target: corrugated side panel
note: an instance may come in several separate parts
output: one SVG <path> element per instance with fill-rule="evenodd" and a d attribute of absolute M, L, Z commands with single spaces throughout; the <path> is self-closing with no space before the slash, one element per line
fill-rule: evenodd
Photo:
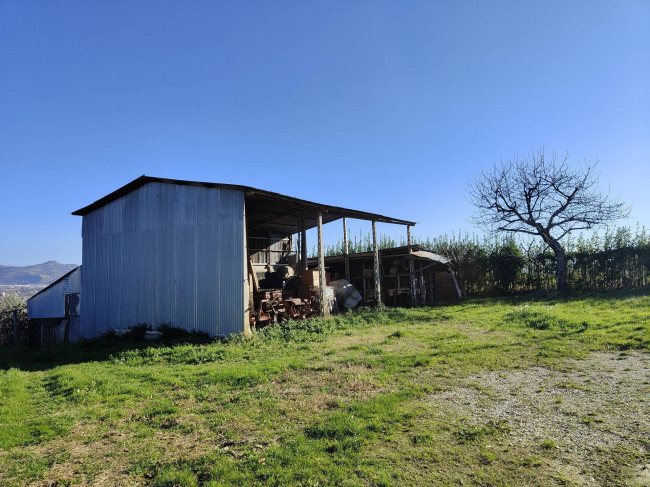
<path fill-rule="evenodd" d="M 45 318 L 59 318 L 65 316 L 65 295 L 66 279 L 49 288 L 38 295 L 28 300 L 27 305 L 28 316 L 30 319 Z"/>
<path fill-rule="evenodd" d="M 124 328 L 141 322 L 155 326 L 164 323 L 205 332 L 213 336 L 243 331 L 244 311 L 243 295 L 244 277 L 244 246 L 243 237 L 244 193 L 237 190 L 187 186 L 159 183 L 150 183 L 83 217 L 83 295 L 81 324 L 82 336 L 95 336 L 114 328 Z"/>
<path fill-rule="evenodd" d="M 65 316 L 65 293 L 75 293 L 80 292 L 80 283 L 81 267 L 77 269 L 60 282 L 27 301 L 28 315 L 29 319 L 46 318 L 61 318 Z"/>
<path fill-rule="evenodd" d="M 69 293 L 74 294 L 81 293 L 81 279 L 82 269 L 80 265 L 75 271 L 70 274 L 69 279 Z"/>

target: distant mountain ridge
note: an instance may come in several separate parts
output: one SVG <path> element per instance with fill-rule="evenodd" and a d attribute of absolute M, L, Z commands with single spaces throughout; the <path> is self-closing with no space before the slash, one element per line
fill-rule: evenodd
<path fill-rule="evenodd" d="M 17 266 L 8 266 L 0 265 L 0 285 L 40 285 L 45 286 L 51 283 L 77 266 L 76 264 L 64 264 L 53 261 L 49 261 L 39 264 L 21 267 Z"/>

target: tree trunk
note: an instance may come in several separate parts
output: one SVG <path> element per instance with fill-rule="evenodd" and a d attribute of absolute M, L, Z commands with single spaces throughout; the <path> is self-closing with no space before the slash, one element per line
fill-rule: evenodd
<path fill-rule="evenodd" d="M 558 293 L 562 294 L 566 292 L 566 268 L 567 264 L 566 255 L 564 250 L 562 246 L 557 242 L 552 242 L 550 245 L 555 254 L 556 262 L 556 268 L 557 290 Z"/>

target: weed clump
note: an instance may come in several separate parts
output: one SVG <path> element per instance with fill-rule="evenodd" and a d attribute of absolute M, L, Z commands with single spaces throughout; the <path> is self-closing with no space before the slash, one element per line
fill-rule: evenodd
<path fill-rule="evenodd" d="M 557 448 L 557 445 L 553 440 L 549 439 L 544 439 L 540 444 L 541 449 L 549 450 Z"/>
<path fill-rule="evenodd" d="M 507 323 L 521 327 L 539 330 L 565 330 L 577 328 L 580 326 L 554 314 L 548 307 L 525 305 L 512 312 L 508 313 L 505 318 Z"/>
<path fill-rule="evenodd" d="M 474 427 L 464 427 L 459 429 L 454 433 L 459 443 L 464 444 L 476 441 L 486 436 L 493 436 L 508 431 L 508 427 L 504 422 L 489 420 L 486 424 Z"/>

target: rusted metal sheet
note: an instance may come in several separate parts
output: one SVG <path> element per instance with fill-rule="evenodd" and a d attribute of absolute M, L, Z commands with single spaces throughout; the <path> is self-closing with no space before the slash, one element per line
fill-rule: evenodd
<path fill-rule="evenodd" d="M 212 336 L 243 331 L 245 307 L 243 292 L 246 278 L 244 270 L 244 191 L 234 189 L 149 182 L 84 214 L 82 227 L 84 272 L 82 276 L 83 296 L 81 323 L 82 336 L 93 337 L 113 329 L 144 323 L 154 326 L 164 323 L 207 333 Z"/>

